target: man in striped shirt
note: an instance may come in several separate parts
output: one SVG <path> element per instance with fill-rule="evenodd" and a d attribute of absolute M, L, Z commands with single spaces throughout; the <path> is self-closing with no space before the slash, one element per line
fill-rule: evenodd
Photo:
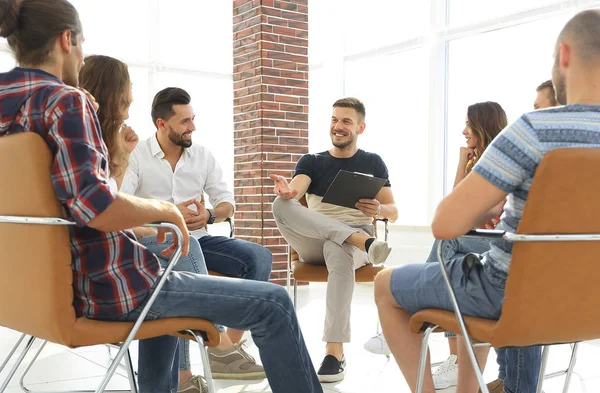
<path fill-rule="evenodd" d="M 472 173 L 441 202 L 436 212 L 432 226 L 434 236 L 439 239 L 451 239 L 461 236 L 474 226 L 478 226 L 499 214 L 495 208 L 508 196 L 500 222 L 496 229 L 515 232 L 522 216 L 530 187 L 538 165 L 547 153 L 558 148 L 579 147 L 600 148 L 600 10 L 588 10 L 575 15 L 565 26 L 557 39 L 552 77 L 558 101 L 567 105 L 524 114 L 515 122 L 507 127 L 491 144 L 473 169 Z M 453 310 L 439 267 L 436 263 L 407 265 L 383 272 L 377 277 L 375 292 L 381 321 L 387 342 L 412 390 L 415 391 L 421 336 L 411 333 L 408 322 L 412 314 L 426 308 Z M 505 285 L 511 260 L 512 244 L 503 240 L 494 240 L 489 251 L 479 258 L 469 258 L 474 264 L 463 263 L 467 257 L 448 262 L 448 270 L 462 311 L 467 315 L 496 319 L 500 317 Z M 462 342 L 459 346 L 459 385 L 456 391 L 477 392 L 477 382 Z M 434 393 L 430 370 L 427 366 L 423 393 Z M 513 393 L 504 386 L 505 393 Z"/>

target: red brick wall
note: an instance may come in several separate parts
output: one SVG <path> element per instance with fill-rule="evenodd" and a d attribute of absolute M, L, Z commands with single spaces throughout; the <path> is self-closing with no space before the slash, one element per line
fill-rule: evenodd
<path fill-rule="evenodd" d="M 277 229 L 272 213 L 273 183 L 268 177 L 272 172 L 291 178 L 296 161 L 308 151 L 308 0 L 234 0 L 233 5 L 233 45 L 234 65 L 233 74 L 234 96 L 234 189 L 237 207 L 235 218 L 237 238 L 256 242 L 264 245 L 273 253 L 274 261 L 271 281 L 284 284 L 287 274 L 287 245 Z"/>

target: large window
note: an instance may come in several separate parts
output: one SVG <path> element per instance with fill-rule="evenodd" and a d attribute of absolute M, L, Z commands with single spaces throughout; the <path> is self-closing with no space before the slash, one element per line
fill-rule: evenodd
<path fill-rule="evenodd" d="M 497 1 L 475 0 L 449 0 L 449 21 L 451 26 L 462 26 L 470 24 L 486 23 L 493 22 L 501 17 L 530 10 L 537 8 L 551 6 L 557 3 L 561 3 L 561 0 L 507 0 Z"/>
<path fill-rule="evenodd" d="M 223 168 L 227 184 L 233 191 L 233 150 L 232 29 L 232 1 L 186 0 L 70 0 L 80 13 L 85 36 L 84 51 L 86 55 L 99 54 L 115 57 L 128 64 L 133 86 L 134 101 L 131 107 L 128 123 L 142 139 L 151 137 L 155 130 L 150 117 L 151 102 L 155 94 L 164 87 L 174 86 L 183 88 L 191 94 L 196 117 L 196 131 L 193 135 L 194 142 L 205 145 L 210 148 Z M 4 71 L 14 67 L 14 61 L 4 43 L 0 51 L 0 69 Z"/>
<path fill-rule="evenodd" d="M 359 139 L 359 147 L 379 153 L 388 164 L 393 189 L 400 213 L 397 223 L 403 226 L 428 226 L 440 199 L 452 189 L 458 161 L 459 147 L 466 145 L 462 134 L 468 105 L 481 101 L 498 101 L 506 111 L 510 122 L 526 111 L 532 110 L 536 86 L 550 78 L 553 59 L 553 47 L 559 31 L 574 13 L 587 8 L 600 7 L 600 0 L 429 0 L 419 1 L 375 0 L 368 2 L 357 0 L 309 0 L 310 46 L 310 91 L 309 150 L 313 152 L 331 148 L 328 126 L 332 103 L 338 98 L 352 95 L 362 99 L 367 107 L 367 129 Z"/>
<path fill-rule="evenodd" d="M 359 146 L 365 150 L 378 153 L 387 164 L 390 175 L 390 181 L 395 192 L 395 199 L 403 222 L 416 223 L 424 222 L 427 216 L 427 199 L 422 197 L 422 190 L 427 190 L 428 182 L 428 75 L 428 61 L 427 52 L 421 48 L 378 57 L 373 57 L 347 63 L 345 73 L 345 95 L 359 97 L 364 101 L 367 110 L 366 127 L 365 131 L 359 138 Z"/>
<path fill-rule="evenodd" d="M 553 62 L 553 53 L 556 37 L 571 15 L 544 19 L 530 23 L 455 40 L 449 43 L 448 90 L 448 129 L 447 190 L 451 190 L 454 180 L 453 175 L 458 163 L 459 146 L 465 146 L 465 139 L 461 133 L 464 128 L 467 107 L 474 103 L 484 101 L 497 101 L 507 113 L 509 123 L 517 119 L 521 114 L 533 110 L 533 105 L 536 95 L 536 87 L 546 80 L 550 79 Z"/>

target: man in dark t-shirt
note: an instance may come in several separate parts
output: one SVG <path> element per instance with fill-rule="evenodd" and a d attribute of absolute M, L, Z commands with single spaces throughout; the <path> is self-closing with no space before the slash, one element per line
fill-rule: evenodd
<path fill-rule="evenodd" d="M 298 253 L 302 261 L 306 263 L 326 265 L 329 272 L 326 300 L 326 315 L 323 339 L 326 343 L 326 355 L 317 374 L 321 382 L 336 382 L 344 379 L 345 367 L 343 343 L 350 341 L 350 312 L 354 283 L 354 270 L 370 263 L 374 264 L 383 263 L 391 251 L 386 243 L 373 238 L 373 218 L 384 218 L 395 222 L 398 214 L 391 189 L 387 168 L 380 156 L 357 148 L 357 137 L 365 131 L 365 108 L 363 103 L 355 98 L 344 98 L 334 102 L 330 130 L 333 148 L 321 153 L 305 155 L 298 161 L 291 184 L 282 176 L 272 175 L 275 185 L 275 192 L 278 196 L 273 204 L 273 213 L 280 231 L 287 241 Z M 323 196 L 340 170 L 363 173 L 388 180 L 374 199 L 360 199 L 354 209 L 322 202 Z M 309 209 L 304 208 L 299 201 L 305 195 Z"/>

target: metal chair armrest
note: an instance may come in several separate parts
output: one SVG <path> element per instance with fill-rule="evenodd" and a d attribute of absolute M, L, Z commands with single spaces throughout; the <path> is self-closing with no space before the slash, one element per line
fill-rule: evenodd
<path fill-rule="evenodd" d="M 56 217 L 42 217 L 26 216 L 22 216 L 0 215 L 0 223 L 20 224 L 41 225 L 69 226 L 73 225 L 74 227 L 77 223 Z"/>
<path fill-rule="evenodd" d="M 389 230 L 389 220 L 386 218 L 376 218 L 375 221 L 383 222 L 384 224 L 384 240 L 386 241 L 388 240 Z"/>
<path fill-rule="evenodd" d="M 230 233 L 229 237 L 232 238 L 234 237 L 234 233 L 235 227 L 234 222 L 232 217 L 229 217 L 222 221 L 227 222 L 228 222 L 230 226 Z"/>
<path fill-rule="evenodd" d="M 503 238 L 507 232 L 505 231 L 500 230 L 480 229 L 474 229 L 469 231 L 464 235 L 460 237 L 475 238 Z"/>

